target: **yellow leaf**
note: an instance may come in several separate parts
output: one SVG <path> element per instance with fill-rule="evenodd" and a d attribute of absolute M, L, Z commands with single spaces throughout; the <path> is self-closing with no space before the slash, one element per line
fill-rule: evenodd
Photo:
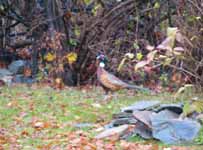
<path fill-rule="evenodd" d="M 55 55 L 49 52 L 45 57 L 45 60 L 49 62 L 51 62 L 57 57 Z"/>
<path fill-rule="evenodd" d="M 118 73 L 122 68 L 127 58 L 125 57 L 124 57 L 118 67 L 117 69 Z"/>
<path fill-rule="evenodd" d="M 67 58 L 69 64 L 70 64 L 74 63 L 77 59 L 77 54 L 74 52 L 70 52 L 72 53 L 67 54 L 66 58 Z"/>

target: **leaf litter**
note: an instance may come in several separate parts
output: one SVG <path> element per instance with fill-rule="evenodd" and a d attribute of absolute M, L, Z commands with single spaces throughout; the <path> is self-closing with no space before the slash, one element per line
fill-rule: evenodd
<path fill-rule="evenodd" d="M 7 98 L 0 102 L 1 106 L 0 107 L 1 114 L 0 123 L 0 149 L 51 149 L 58 150 L 56 149 L 79 150 L 115 150 L 120 149 L 124 150 L 149 149 L 155 149 L 158 145 L 153 143 L 132 142 L 121 140 L 120 139 L 117 133 L 112 135 L 109 139 L 97 139 L 93 137 L 98 133 L 105 129 L 103 127 L 111 118 L 111 114 L 118 112 L 119 108 L 126 105 L 125 101 L 121 104 L 113 102 L 110 104 L 103 104 L 98 101 L 93 101 L 94 99 L 98 100 L 98 96 L 102 96 L 100 92 L 89 94 L 90 97 L 87 100 L 85 93 L 81 93 L 74 89 L 70 89 L 71 92 L 64 91 L 58 92 L 48 88 L 40 87 L 36 88 L 36 84 L 33 89 L 31 88 L 31 92 L 26 89 L 27 88 L 17 86 L 17 87 L 9 90 L 3 89 L 3 94 L 0 95 L 0 100 L 6 95 Z M 75 124 L 85 125 L 80 128 L 75 128 Z M 83 115 L 84 111 L 87 111 L 87 115 Z M 122 96 L 126 98 L 125 94 L 121 93 Z M 91 125 L 91 128 L 85 126 Z M 128 99 L 131 101 L 132 96 Z M 53 93 L 48 95 L 45 93 Z M 93 89 L 89 90 L 93 92 Z M 77 107 L 74 110 L 73 107 Z"/>

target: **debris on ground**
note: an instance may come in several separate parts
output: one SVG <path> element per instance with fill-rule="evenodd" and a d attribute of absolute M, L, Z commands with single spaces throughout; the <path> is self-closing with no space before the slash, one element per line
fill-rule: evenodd
<path fill-rule="evenodd" d="M 1 81 L 6 85 L 11 85 L 13 83 L 20 83 L 31 84 L 37 82 L 37 79 L 32 77 L 31 71 L 30 68 L 30 62 L 22 60 L 18 60 L 16 61 L 10 62 L 12 63 L 8 65 L 8 69 L 0 69 L 0 81 Z"/>
<path fill-rule="evenodd" d="M 137 135 L 145 139 L 156 139 L 161 141 L 167 144 L 181 144 L 190 143 L 197 137 L 200 130 L 201 126 L 197 118 L 186 117 L 182 118 L 183 109 L 184 105 L 179 103 L 180 104 L 163 104 L 159 101 L 148 101 L 144 100 L 136 103 L 130 106 L 121 109 L 121 112 L 113 115 L 113 120 L 109 124 L 105 125 L 105 130 L 101 133 L 96 136 L 96 138 L 104 138 L 109 137 L 116 133 L 120 135 L 120 138 L 127 140 L 129 137 Z M 123 132 L 128 129 L 128 126 L 131 126 L 131 130 L 128 130 L 128 132 Z M 133 126 L 133 131 L 132 129 Z"/>

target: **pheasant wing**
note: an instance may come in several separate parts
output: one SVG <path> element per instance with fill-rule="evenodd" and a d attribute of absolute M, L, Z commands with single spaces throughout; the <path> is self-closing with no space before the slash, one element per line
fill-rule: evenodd
<path fill-rule="evenodd" d="M 127 84 L 112 74 L 107 72 L 106 76 L 106 80 L 107 80 L 113 84 L 114 85 L 120 87 L 126 87 L 127 85 Z"/>

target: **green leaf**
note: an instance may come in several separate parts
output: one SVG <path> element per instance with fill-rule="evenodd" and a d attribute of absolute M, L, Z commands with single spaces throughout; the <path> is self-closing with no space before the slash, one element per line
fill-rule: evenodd
<path fill-rule="evenodd" d="M 140 52 L 136 54 L 136 56 L 137 60 L 141 60 L 143 57 L 142 53 Z"/>
<path fill-rule="evenodd" d="M 120 46 L 121 44 L 121 40 L 120 39 L 116 39 L 114 43 L 116 46 Z"/>
<path fill-rule="evenodd" d="M 160 4 L 161 3 L 157 2 L 155 3 L 153 8 L 155 9 L 159 9 L 160 8 Z"/>
<path fill-rule="evenodd" d="M 0 10 L 3 11 L 4 11 L 4 6 L 2 5 L 0 5 Z"/>
<path fill-rule="evenodd" d="M 175 39 L 176 34 L 178 30 L 178 28 L 176 27 L 168 27 L 167 30 L 167 37 L 173 37 L 171 38 Z"/>
<path fill-rule="evenodd" d="M 73 46 L 77 46 L 77 41 L 74 39 L 69 39 L 68 44 L 68 45 Z"/>
<path fill-rule="evenodd" d="M 74 30 L 75 35 L 78 37 L 80 36 L 80 30 L 77 26 Z"/>
<path fill-rule="evenodd" d="M 88 5 L 91 1 L 92 0 L 84 0 L 85 4 Z"/>
<path fill-rule="evenodd" d="M 166 58 L 163 63 L 164 66 L 166 66 L 170 64 L 171 64 L 171 63 L 173 59 L 174 58 L 169 58 L 171 57 L 167 58 Z"/>
<path fill-rule="evenodd" d="M 93 15 L 96 16 L 97 12 L 98 9 L 102 7 L 100 6 L 102 5 L 98 4 L 97 5 L 96 4 L 92 10 Z"/>
<path fill-rule="evenodd" d="M 139 49 L 139 46 L 136 41 L 135 43 L 134 41 L 133 46 L 134 49 Z"/>
<path fill-rule="evenodd" d="M 186 102 L 185 103 L 183 108 L 183 112 L 184 116 L 188 116 L 186 115 L 189 114 L 191 111 L 190 107 L 190 103 L 188 101 Z"/>

